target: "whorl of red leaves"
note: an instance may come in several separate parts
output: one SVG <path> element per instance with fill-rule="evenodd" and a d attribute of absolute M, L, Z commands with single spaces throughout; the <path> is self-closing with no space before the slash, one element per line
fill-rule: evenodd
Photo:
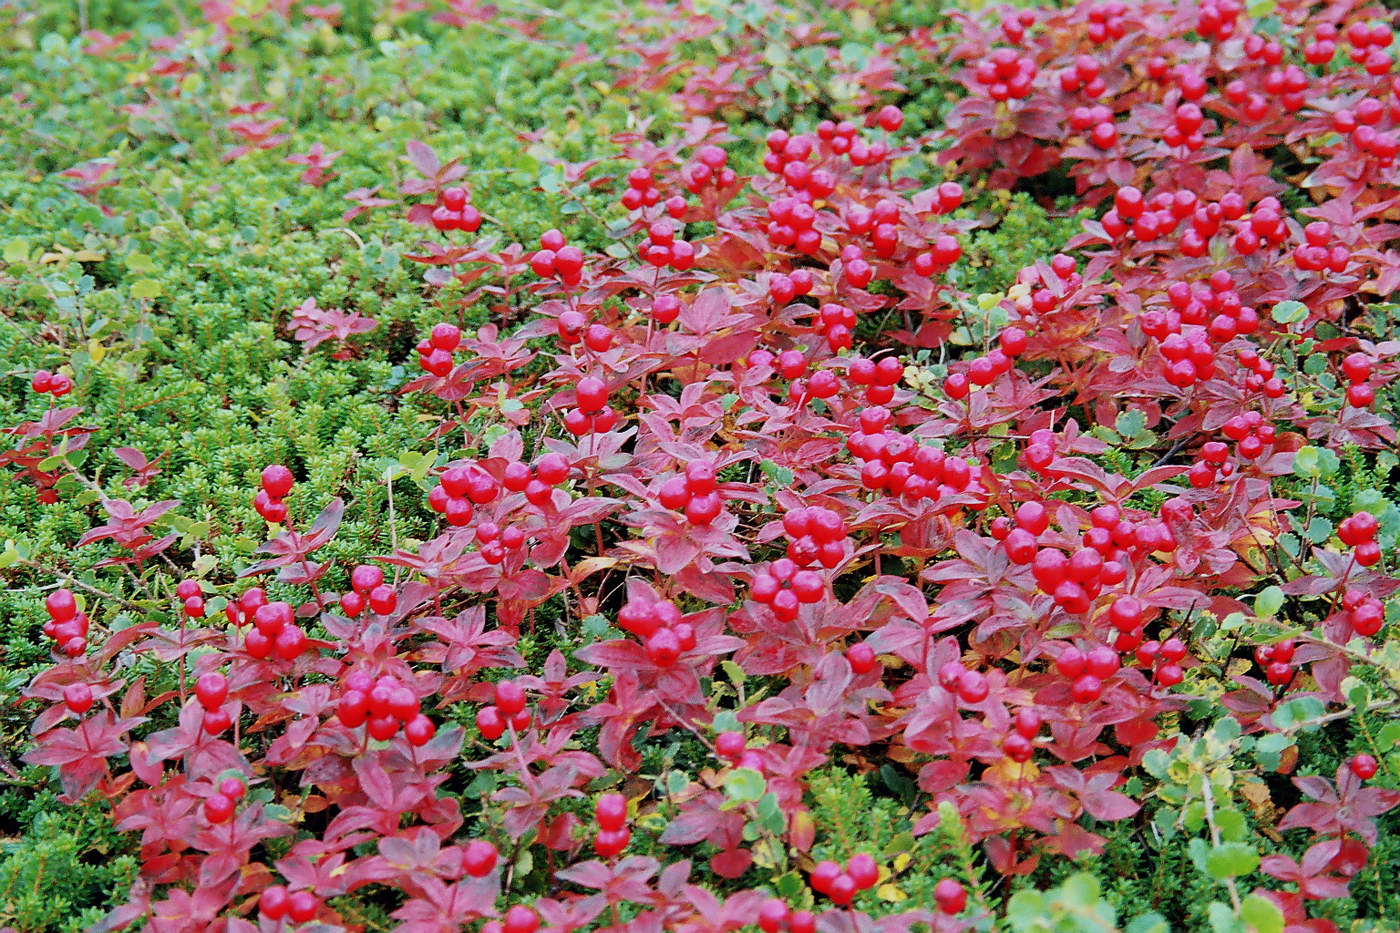
<path fill-rule="evenodd" d="M 668 43 L 624 35 L 645 63 L 620 83 L 674 88 L 691 117 L 670 145 L 627 133 L 611 183 L 631 222 L 611 254 L 586 254 L 552 230 L 528 247 L 460 240 L 469 167 L 414 145 L 409 217 L 442 232 L 413 257 L 494 307 L 525 296 L 533 317 L 512 330 L 441 325 L 418 346 L 424 375 L 405 387 L 477 456 L 436 466 L 428 506 L 446 519 L 436 536 L 356 570 L 344 593 L 324 588 L 347 574 L 323 556 L 344 506 L 305 501 L 286 471 L 265 471 L 257 508 L 281 526 L 247 576 L 274 574 L 294 606 L 233 581 L 180 586 L 177 628 L 145 620 L 114 631 L 106 606 L 81 613 L 64 597 L 49 605 L 56 658 L 25 694 L 41 704 L 30 762 L 56 767 L 69 799 L 96 789 L 111 801 L 118 829 L 140 834 L 144 877 L 107 929 L 145 917 L 148 930 L 251 930 L 283 921 L 354 925 L 330 900 L 373 884 L 401 890 L 400 931 L 427 933 L 490 918 L 495 929 L 735 930 L 761 915 L 757 889 L 720 898 L 689 880 L 688 851 L 707 841 L 715 874 L 740 879 L 751 868 L 746 807 L 728 807 L 719 783 L 731 767 L 759 771 L 783 812 L 781 840 L 800 860 L 814 842 L 804 776 L 833 760 L 900 763 L 931 805 L 951 801 L 999 873 L 1028 873 L 1041 857 L 1099 850 L 1103 826 L 1139 812 L 1123 783 L 1148 751 L 1177 741 L 1161 724 L 1190 698 L 1190 613 L 1251 613 L 1237 597 L 1269 574 L 1258 562 L 1294 503 L 1273 492 L 1303 444 L 1373 448 L 1395 442 L 1394 425 L 1369 410 L 1374 391 L 1395 376 L 1397 347 L 1350 335 L 1348 302 L 1400 285 L 1395 161 L 1400 87 L 1369 9 L 1279 3 L 1277 35 L 1255 34 L 1239 5 L 1143 2 L 955 17 L 963 31 L 951 45 L 921 30 L 891 43 L 962 64 L 966 97 L 951 110 L 942 161 L 968 184 L 1009 185 L 1062 164 L 1097 215 L 1061 252 L 1027 267 L 1002 305 L 1009 323 L 934 387 L 858 322 L 899 320 L 904 344 L 945 348 L 960 307 L 941 275 L 961 254 L 958 184 L 923 185 L 890 167 L 925 142 L 901 136 L 902 114 L 871 97 L 868 118 L 772 131 L 757 175 L 729 160 L 730 131 L 710 117 L 749 94 L 768 66 L 759 36 L 711 69 L 688 64 L 675 50 L 720 28 L 711 16 L 681 16 Z M 1337 703 L 1355 638 L 1378 634 L 1380 600 L 1398 587 L 1360 517 L 1287 593 L 1336 596 L 1339 609 L 1297 649 L 1270 646 L 1224 701 L 1250 730 L 1272 730 L 1268 714 L 1285 695 Z M 1270 855 L 1263 870 L 1312 899 L 1347 895 L 1338 859 L 1360 864 L 1396 794 L 1364 787 L 1354 771 L 1297 780 L 1306 798 L 1278 826 L 1314 834 L 1302 861 Z M 691 734 L 715 755 L 711 768 L 673 798 L 675 816 L 659 839 L 677 858 L 627 857 L 626 802 L 598 800 L 596 827 L 566 806 L 606 773 L 637 774 L 640 744 L 671 731 Z M 599 613 L 626 632 L 528 670 L 515 644 L 538 606 L 562 598 L 576 622 Z M 53 496 L 53 453 L 78 449 L 92 436 L 69 407 L 9 430 L 22 444 L 2 457 Z M 1109 425 L 1136 411 L 1169 449 L 1155 468 L 1123 477 L 1094 459 L 1109 448 L 1081 422 Z M 112 539 L 138 566 L 174 546 L 146 529 L 165 508 L 104 500 L 109 521 L 78 544 Z M 1352 388 L 1330 400 L 1304 373 L 1276 369 L 1280 347 L 1326 323 L 1339 335 L 1316 344 Z M 501 822 L 468 827 L 445 781 L 460 760 L 506 778 L 489 803 Z M 526 909 L 514 901 L 504 860 L 524 838 L 547 853 L 558 888 Z M 744 731 L 715 734 L 716 705 L 705 684 L 738 673 L 772 681 L 763 700 L 733 711 Z M 907 909 L 879 928 L 971 929 L 962 891 L 940 886 L 939 911 Z M 871 870 L 855 860 L 811 876 L 830 901 L 831 930 Z M 282 120 L 244 106 L 227 127 L 243 141 L 228 157 L 283 143 Z M 370 329 L 307 304 L 292 325 L 307 346 Z M 133 658 L 181 664 L 180 689 L 149 697 Z M 1312 207 L 1285 209 L 1280 152 L 1304 164 Z M 392 204 L 386 183 L 351 193 L 356 212 Z M 897 76 L 872 60 L 864 87 L 897 93 Z M 765 929 L 810 922 L 764 906 Z M 604 162 L 562 167 L 571 187 Z M 795 48 L 831 41 L 817 31 L 787 37 Z M 317 171 L 330 163 L 317 152 L 287 159 Z M 204 619 L 204 597 L 218 594 L 229 608 Z M 1016 463 L 992 466 L 1007 441 L 1020 449 Z M 95 196 L 102 168 L 74 174 Z M 469 433 L 484 417 L 497 425 L 489 440 Z M 1301 921 L 1298 895 L 1277 895 Z"/>

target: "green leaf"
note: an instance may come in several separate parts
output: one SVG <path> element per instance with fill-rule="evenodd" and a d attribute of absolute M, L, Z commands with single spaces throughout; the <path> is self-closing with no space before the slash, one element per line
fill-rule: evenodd
<path fill-rule="evenodd" d="M 727 710 L 722 710 L 715 715 L 712 726 L 716 733 L 729 732 L 737 732 L 742 731 L 742 727 L 733 711 Z"/>
<path fill-rule="evenodd" d="M 1154 911 L 1135 918 L 1124 928 L 1126 933 L 1170 933 L 1170 927 L 1165 917 Z"/>
<path fill-rule="evenodd" d="M 761 773 L 753 769 L 740 767 L 728 773 L 724 781 L 724 789 L 726 794 L 733 802 L 756 802 L 766 793 L 766 781 Z"/>
<path fill-rule="evenodd" d="M 1252 19 L 1261 19 L 1268 16 L 1273 13 L 1276 8 L 1276 0 L 1251 0 L 1246 9 L 1247 15 Z"/>
<path fill-rule="evenodd" d="M 1286 921 L 1279 908 L 1271 900 L 1256 894 L 1252 894 L 1241 903 L 1240 918 L 1253 929 L 1254 933 L 1282 933 Z"/>
<path fill-rule="evenodd" d="M 1146 429 L 1146 416 L 1141 410 L 1131 409 L 1118 414 L 1115 423 L 1116 432 L 1126 438 L 1134 438 Z"/>
<path fill-rule="evenodd" d="M 138 299 L 153 299 L 159 296 L 163 291 L 161 283 L 157 280 L 148 278 L 143 278 L 135 281 L 131 287 L 131 295 Z"/>
<path fill-rule="evenodd" d="M 770 460 L 763 460 L 760 465 L 762 472 L 775 483 L 784 487 L 791 486 L 795 480 L 795 476 L 792 470 L 779 466 Z"/>
<path fill-rule="evenodd" d="M 1294 324 L 1304 320 L 1308 314 L 1308 307 L 1299 301 L 1287 300 L 1275 305 L 1271 312 L 1272 319 L 1277 323 L 1284 325 Z"/>
<path fill-rule="evenodd" d="M 1217 880 L 1223 880 L 1247 874 L 1255 870 L 1259 863 L 1259 856 L 1256 850 L 1248 844 L 1237 842 L 1227 842 L 1211 849 L 1206 858 L 1207 873 Z"/>
<path fill-rule="evenodd" d="M 1304 446 L 1295 452 L 1292 467 L 1293 475 L 1310 478 L 1320 476 L 1319 455 L 1319 448 L 1311 446 Z"/>
<path fill-rule="evenodd" d="M 1315 516 L 1309 523 L 1305 533 L 1308 540 L 1315 544 L 1320 544 L 1331 538 L 1333 531 L 1333 526 L 1330 521 L 1320 516 Z"/>
<path fill-rule="evenodd" d="M 29 244 L 24 238 L 14 237 L 7 242 L 3 251 L 3 261 L 8 264 L 18 264 L 27 262 L 29 255 Z"/>
<path fill-rule="evenodd" d="M 1254 602 L 1254 614 L 1261 618 L 1273 616 L 1283 607 L 1285 596 L 1279 586 L 1270 586 L 1256 595 Z"/>

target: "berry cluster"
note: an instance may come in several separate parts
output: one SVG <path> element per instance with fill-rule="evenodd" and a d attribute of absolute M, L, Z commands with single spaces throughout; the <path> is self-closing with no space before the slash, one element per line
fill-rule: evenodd
<path fill-rule="evenodd" d="M 969 394 L 971 385 L 986 386 L 1011 370 L 1014 359 L 1024 351 L 1028 344 L 1028 337 L 1025 331 L 1018 327 L 1007 327 L 998 336 L 997 345 L 984 355 L 972 358 L 967 364 L 965 371 L 952 371 L 944 381 L 944 391 L 952 399 L 961 400 Z"/>
<path fill-rule="evenodd" d="M 1332 118 L 1332 126 L 1337 133 L 1348 136 L 1357 151 L 1373 157 L 1378 168 L 1386 168 L 1394 164 L 1397 153 L 1400 149 L 1400 139 L 1394 130 L 1388 132 L 1377 130 L 1374 124 L 1380 120 L 1384 113 L 1384 106 L 1372 99 L 1362 100 L 1352 109 L 1344 108 L 1335 112 Z"/>
<path fill-rule="evenodd" d="M 254 498 L 254 508 L 263 519 L 270 523 L 278 524 L 286 521 L 288 512 L 284 500 L 294 486 L 294 478 L 291 472 L 286 466 L 274 464 L 264 468 L 261 473 L 261 488 Z"/>
<path fill-rule="evenodd" d="M 308 647 L 308 639 L 304 631 L 295 623 L 293 606 L 283 601 L 277 601 L 258 606 L 253 613 L 253 625 L 244 638 L 244 649 L 253 657 L 261 660 L 269 658 L 274 652 L 281 660 L 292 661 L 299 657 Z"/>
<path fill-rule="evenodd" d="M 889 427 L 892 413 L 881 405 L 863 409 L 858 418 L 859 431 L 847 438 L 846 449 L 861 461 L 861 482 L 866 489 L 883 492 L 915 501 L 926 499 L 934 500 L 953 495 L 983 496 L 985 491 L 976 476 L 974 466 L 964 458 L 947 456 L 937 448 L 923 446 Z"/>
<path fill-rule="evenodd" d="M 695 460 L 686 464 L 683 472 L 666 480 L 658 490 L 658 500 L 664 508 L 683 512 L 687 521 L 692 525 L 703 526 L 711 524 L 722 513 L 723 503 L 718 491 L 718 482 L 714 467 L 706 461 Z"/>
<path fill-rule="evenodd" d="M 876 361 L 860 357 L 852 357 L 848 373 L 849 380 L 852 384 L 865 387 L 864 403 L 873 406 L 886 406 L 894 399 L 895 388 L 904 376 L 904 366 L 896 357 L 888 356 Z"/>
<path fill-rule="evenodd" d="M 1393 39 L 1393 32 L 1390 26 L 1382 20 L 1369 23 L 1355 21 L 1349 25 L 1343 34 L 1350 47 L 1348 54 L 1353 62 L 1362 66 L 1367 73 L 1376 76 L 1389 75 L 1394 61 L 1388 51 Z"/>
<path fill-rule="evenodd" d="M 990 693 L 990 684 L 986 676 L 979 671 L 971 670 L 958 661 L 948 661 L 938 669 L 938 683 L 946 690 L 957 695 L 958 699 L 967 704 L 976 704 L 986 699 Z"/>
<path fill-rule="evenodd" d="M 280 923 L 284 918 L 294 924 L 306 923 L 314 919 L 320 907 L 320 900 L 309 890 L 300 890 L 291 892 L 283 885 L 273 885 L 264 889 L 259 899 L 259 908 L 262 918 L 274 924 Z"/>
<path fill-rule="evenodd" d="M 879 868 L 872 856 L 862 853 L 851 856 L 844 869 L 836 861 L 824 860 L 815 865 L 810 876 L 811 887 L 817 892 L 825 895 L 837 906 L 848 906 L 858 892 L 874 887 L 879 879 Z"/>
<path fill-rule="evenodd" d="M 617 412 L 608 404 L 609 390 L 602 380 L 593 376 L 586 376 L 579 380 L 576 389 L 577 407 L 568 411 L 563 418 L 565 429 L 574 436 L 580 436 L 611 431 L 616 425 L 618 420 Z"/>
<path fill-rule="evenodd" d="M 778 620 L 786 622 L 796 619 L 801 604 L 813 604 L 821 601 L 826 595 L 826 582 L 817 571 L 800 569 L 792 559 L 780 558 L 771 563 L 767 569 L 756 573 L 751 584 L 751 597 L 757 602 L 770 606 Z"/>
<path fill-rule="evenodd" d="M 78 657 L 84 654 L 87 648 L 87 638 L 89 631 L 89 619 L 86 613 L 79 610 L 75 595 L 69 589 L 57 589 L 45 599 L 45 607 L 49 618 L 43 625 L 43 633 L 55 641 L 58 652 L 68 657 Z"/>
<path fill-rule="evenodd" d="M 1221 433 L 1227 438 L 1236 442 L 1235 453 L 1244 460 L 1254 460 L 1261 456 L 1265 450 L 1275 442 L 1278 430 L 1271 424 L 1265 423 L 1262 414 L 1256 411 L 1250 411 L 1230 418 L 1221 426 Z"/>
<path fill-rule="evenodd" d="M 600 796 L 596 802 L 594 810 L 598 829 L 593 841 L 594 852 L 601 858 L 613 858 L 621 854 L 627 847 L 631 839 L 631 832 L 627 824 L 628 803 L 625 797 L 618 793 L 607 793 Z"/>
<path fill-rule="evenodd" d="M 416 347 L 419 357 L 420 368 L 434 376 L 446 377 L 455 366 L 454 353 L 461 343 L 461 333 L 459 327 L 442 321 L 434 326 L 428 338 L 419 342 Z"/>
<path fill-rule="evenodd" d="M 204 731 L 210 735 L 220 735 L 232 725 L 232 716 L 225 707 L 229 694 L 229 688 L 226 676 L 217 671 L 208 671 L 197 678 L 195 691 L 196 699 L 204 711 L 202 722 Z"/>
<path fill-rule="evenodd" d="M 1034 741 L 1042 725 L 1042 717 L 1032 709 L 1022 707 L 1014 716 L 1012 722 L 1012 731 L 1003 739 L 1002 748 L 1005 755 L 1015 762 L 1023 763 L 1029 760 L 1034 752 Z"/>
<path fill-rule="evenodd" d="M 1108 107 L 1101 105 L 1075 107 L 1070 113 L 1068 122 L 1071 129 L 1077 133 L 1088 133 L 1090 142 L 1100 149 L 1107 150 L 1116 145 L 1119 139 L 1118 129 L 1113 117 L 1113 111 Z"/>
<path fill-rule="evenodd" d="M 176 587 L 176 596 L 181 602 L 181 609 L 188 618 L 203 618 L 206 611 L 205 601 L 203 597 L 201 585 L 197 580 L 188 578 L 181 581 Z"/>
<path fill-rule="evenodd" d="M 1337 528 L 1337 534 L 1342 543 L 1353 549 L 1353 555 L 1356 563 L 1364 567 L 1370 567 L 1380 561 L 1382 554 L 1379 543 L 1375 539 L 1380 525 L 1373 514 L 1364 511 L 1355 513 L 1340 522 Z"/>
<path fill-rule="evenodd" d="M 1374 363 L 1370 356 L 1362 352 L 1353 352 L 1344 358 L 1342 365 L 1343 373 L 1348 383 L 1346 394 L 1347 404 L 1359 408 L 1369 408 L 1375 400 L 1375 390 L 1369 385 Z"/>
<path fill-rule="evenodd" d="M 459 187 L 449 187 L 442 190 L 436 205 L 430 215 L 433 226 L 439 231 L 459 230 L 467 232 L 475 232 L 481 227 L 482 215 L 470 202 L 470 194 L 466 189 Z"/>
<path fill-rule="evenodd" d="M 531 270 L 541 278 L 558 278 L 565 286 L 572 287 L 578 285 L 582 278 L 583 260 L 582 251 L 577 247 L 568 245 L 564 235 L 556 229 L 550 229 L 540 236 L 541 249 L 533 254 L 530 260 Z"/>
<path fill-rule="evenodd" d="M 212 824 L 222 824 L 232 820 L 238 802 L 246 796 L 246 784 L 242 778 L 235 776 L 229 776 L 220 781 L 216 792 L 205 799 L 203 810 L 206 820 Z"/>
<path fill-rule="evenodd" d="M 846 524 L 838 512 L 820 506 L 792 508 L 783 516 L 781 527 L 789 539 L 786 550 L 788 558 L 799 568 L 805 568 L 816 562 L 829 569 L 836 568 L 844 558 L 847 533 Z"/>
<path fill-rule="evenodd" d="M 1271 645 L 1262 645 L 1255 648 L 1254 655 L 1255 661 L 1263 672 L 1268 683 L 1277 687 L 1285 686 L 1291 682 L 1294 676 L 1293 660 L 1295 645 L 1291 638 Z"/>
<path fill-rule="evenodd" d="M 1090 55 L 1079 55 L 1072 66 L 1061 72 L 1059 78 L 1060 88 L 1067 93 L 1074 93 L 1082 91 L 1089 98 L 1101 98 L 1107 91 L 1106 85 L 1101 75 L 1101 63 Z"/>
<path fill-rule="evenodd" d="M 660 202 L 661 191 L 655 186 L 655 178 L 652 171 L 639 165 L 628 173 L 627 180 L 627 187 L 620 199 L 621 204 L 627 211 L 634 211 L 653 206 Z M 666 206 L 668 213 L 672 212 L 672 201 L 679 201 L 679 206 L 673 216 L 684 216 L 686 204 L 684 198 L 678 196 L 668 200 Z"/>
<path fill-rule="evenodd" d="M 1385 621 L 1384 604 L 1377 598 L 1360 590 L 1350 589 L 1344 593 L 1341 603 L 1344 617 L 1356 634 L 1366 637 L 1372 637 L 1379 632 Z"/>
<path fill-rule="evenodd" d="M 1029 55 L 1024 55 L 1013 48 L 996 48 L 974 67 L 973 76 L 975 83 L 985 88 L 988 95 L 993 101 L 1002 101 L 1027 98 L 1032 91 L 1038 71 L 1034 58 Z"/>
<path fill-rule="evenodd" d="M 37 394 L 49 394 L 56 398 L 69 394 L 73 387 L 70 377 L 61 373 L 52 373 L 46 370 L 39 370 L 33 376 L 31 382 L 31 389 Z"/>
<path fill-rule="evenodd" d="M 503 680 L 494 685 L 494 703 L 481 708 L 476 715 L 476 725 L 481 735 L 490 742 L 499 739 L 509 727 L 518 733 L 530 727 L 532 717 L 524 690 L 514 680 Z"/>
<path fill-rule="evenodd" d="M 527 534 L 515 525 L 502 528 L 494 522 L 482 522 L 476 529 L 475 538 L 478 543 L 481 556 L 488 564 L 495 565 L 501 564 L 510 553 L 517 552 L 524 546 L 527 540 Z"/>
<path fill-rule="evenodd" d="M 669 667 L 676 663 L 680 656 L 696 647 L 696 634 L 692 625 L 683 621 L 679 608 L 673 602 L 635 599 L 630 599 L 618 613 L 618 625 L 643 641 L 648 659 L 658 667 Z"/>
<path fill-rule="evenodd" d="M 1198 9 L 1195 30 L 1202 38 L 1212 38 L 1219 42 L 1224 42 L 1234 35 L 1237 19 L 1244 10 L 1244 6 L 1236 0 L 1205 0 Z M 1248 39 L 1257 39 L 1256 35 L 1251 35 Z"/>
<path fill-rule="evenodd" d="M 500 484 L 488 472 L 473 461 L 450 466 L 439 475 L 439 484 L 429 492 L 428 503 L 432 510 L 445 516 L 449 524 L 459 527 L 471 522 L 475 513 L 474 506 L 490 503 L 496 499 L 500 491 Z"/>
<path fill-rule="evenodd" d="M 809 295 L 815 284 L 815 278 L 809 270 L 798 268 L 787 274 L 777 273 L 770 276 L 768 280 L 768 297 L 776 304 L 785 305 L 793 301 L 796 297 Z"/>
<path fill-rule="evenodd" d="M 352 570 L 350 580 L 352 589 L 340 597 L 339 603 L 342 610 L 349 618 L 356 618 L 368 607 L 377 615 L 387 615 L 393 612 L 397 605 L 397 594 L 393 587 L 385 583 L 383 572 L 380 568 L 370 565 L 359 565 Z"/>
<path fill-rule="evenodd" d="M 783 931 L 790 933 L 814 933 L 816 926 L 816 917 L 812 912 L 804 910 L 792 911 L 786 902 L 778 898 L 769 898 L 760 905 L 757 922 L 760 930 L 764 933 L 779 933 Z"/>
<path fill-rule="evenodd" d="M 1187 657 L 1189 652 L 1184 642 L 1174 635 L 1159 641 L 1154 640 L 1146 641 L 1136 647 L 1134 651 L 1134 656 L 1140 666 L 1152 668 L 1154 680 L 1161 686 L 1170 687 L 1180 683 L 1185 676 L 1181 664 Z"/>
<path fill-rule="evenodd" d="M 648 242 L 641 250 L 644 260 L 650 265 L 657 268 L 668 266 L 677 271 L 687 271 L 695 265 L 695 248 L 693 244 L 683 239 L 677 239 L 675 227 L 668 220 L 658 220 L 648 226 Z"/>
<path fill-rule="evenodd" d="M 767 232 L 772 241 L 779 245 L 794 248 L 799 252 L 809 255 L 815 254 L 821 246 L 822 233 L 814 227 L 816 211 L 810 202 L 812 198 L 809 190 L 803 189 L 798 196 L 776 198 L 768 204 L 767 211 L 769 219 Z M 806 165 L 801 162 L 790 162 L 789 165 Z M 824 176 L 826 172 L 819 170 L 818 174 Z"/>
<path fill-rule="evenodd" d="M 1055 659 L 1055 668 L 1060 675 L 1072 681 L 1070 689 L 1071 695 L 1076 703 L 1088 703 L 1099 699 L 1102 694 L 1105 681 L 1115 675 L 1121 667 L 1121 660 L 1117 652 L 1105 645 L 1098 645 L 1085 651 L 1075 646 L 1066 647 Z"/>
<path fill-rule="evenodd" d="M 541 508 L 551 502 L 554 488 L 568 479 L 571 468 L 568 461 L 560 454 L 550 453 L 542 456 L 532 466 L 518 461 L 507 464 L 500 483 L 510 492 L 523 492 L 528 502 Z"/>
<path fill-rule="evenodd" d="M 699 149 L 694 160 L 682 169 L 681 174 L 686 190 L 693 194 L 699 194 L 707 186 L 712 184 L 721 188 L 728 188 L 735 184 L 737 176 L 732 168 L 727 167 L 727 153 L 720 147 L 713 145 L 706 145 Z"/>
<path fill-rule="evenodd" d="M 393 675 L 385 674 L 377 678 L 364 671 L 355 671 L 346 677 L 337 705 L 336 715 L 341 724 L 353 729 L 365 724 L 368 737 L 378 741 L 389 741 L 402 727 L 406 739 L 412 746 L 422 746 L 432 739 L 436 731 L 433 721 L 421 712 L 421 700 L 413 690 Z"/>
<path fill-rule="evenodd" d="M 732 766 L 763 772 L 761 757 L 757 751 L 747 747 L 747 741 L 743 733 L 735 731 L 728 731 L 717 734 L 715 742 L 715 751 L 718 756 L 728 761 Z"/>

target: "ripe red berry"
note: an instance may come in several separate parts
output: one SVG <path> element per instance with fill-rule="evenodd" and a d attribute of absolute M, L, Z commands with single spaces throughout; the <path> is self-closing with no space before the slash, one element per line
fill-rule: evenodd
<path fill-rule="evenodd" d="M 498 858 L 498 854 L 495 846 L 485 840 L 475 839 L 468 843 L 463 854 L 463 867 L 470 876 L 479 878 L 488 875 L 495 868 Z"/>
<path fill-rule="evenodd" d="M 309 891 L 302 890 L 293 892 L 288 896 L 287 905 L 287 917 L 294 923 L 306 923 L 314 918 L 319 907 L 319 901 L 316 896 Z"/>
<path fill-rule="evenodd" d="M 532 908 L 519 904 L 512 907 L 506 912 L 502 926 L 503 933 L 533 933 L 539 926 L 539 917 Z"/>
<path fill-rule="evenodd" d="M 273 885 L 264 889 L 259 898 L 259 908 L 263 917 L 274 922 L 282 919 L 287 912 L 289 895 L 287 889 L 281 885 Z"/>
<path fill-rule="evenodd" d="M 957 914 L 966 908 L 967 894 L 963 886 L 955 880 L 948 878 L 944 878 L 938 882 L 934 890 L 934 898 L 939 910 L 946 914 Z"/>
<path fill-rule="evenodd" d="M 236 802 L 230 797 L 222 793 L 217 793 L 205 799 L 203 810 L 205 817 L 210 823 L 219 824 L 226 822 L 233 817 Z"/>
<path fill-rule="evenodd" d="M 216 671 L 209 671 L 199 677 L 196 683 L 196 696 L 200 704 L 207 710 L 215 709 L 223 705 L 228 696 L 228 684 L 224 675 Z"/>
<path fill-rule="evenodd" d="M 294 483 L 294 478 L 291 472 L 287 467 L 273 464 L 263 468 L 261 475 L 261 483 L 263 491 L 270 497 L 274 499 L 283 499 L 291 490 Z"/>
<path fill-rule="evenodd" d="M 1376 775 L 1378 768 L 1378 762 L 1372 755 L 1362 753 L 1355 756 L 1349 761 L 1349 768 L 1354 775 L 1362 780 L 1368 780 Z"/>
<path fill-rule="evenodd" d="M 63 691 L 64 702 L 67 709 L 78 716 L 87 712 L 92 706 L 94 702 L 93 693 L 88 684 L 78 682 L 67 685 Z"/>

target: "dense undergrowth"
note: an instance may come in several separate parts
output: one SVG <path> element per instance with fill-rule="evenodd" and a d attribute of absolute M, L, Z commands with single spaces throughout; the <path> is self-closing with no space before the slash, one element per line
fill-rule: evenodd
<path fill-rule="evenodd" d="M 1396 928 L 1400 759 L 1396 455 L 1400 94 L 1386 9 L 1349 2 L 1097 3 L 968 11 L 911 3 L 480 4 L 469 0 L 0 3 L 0 554 L 0 926 L 30 930 L 673 930 L 1376 931 Z"/>

